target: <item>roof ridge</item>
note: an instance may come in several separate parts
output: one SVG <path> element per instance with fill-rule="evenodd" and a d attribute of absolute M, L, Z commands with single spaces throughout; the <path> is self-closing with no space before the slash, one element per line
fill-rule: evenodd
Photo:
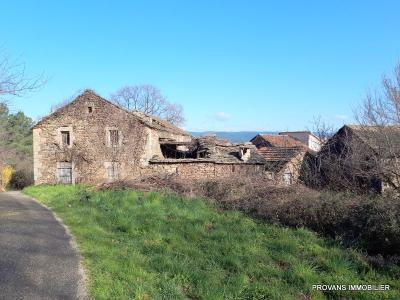
<path fill-rule="evenodd" d="M 283 147 L 302 146 L 306 146 L 302 142 L 289 135 L 283 134 L 275 134 L 277 135 L 269 134 L 259 134 L 260 137 L 266 142 L 270 144 L 274 147 Z"/>
<path fill-rule="evenodd" d="M 37 122 L 33 128 L 41 124 L 46 120 L 63 109 L 64 109 L 82 97 L 88 94 L 93 95 L 97 97 L 101 100 L 123 111 L 128 113 L 137 118 L 147 126 L 157 129 L 151 123 L 147 122 L 142 118 L 136 114 L 132 111 L 125 108 L 103 97 L 93 90 L 91 89 L 85 89 L 82 93 L 75 97 L 72 101 L 65 105 L 59 108 L 55 111 L 44 117 L 38 122 Z M 160 119 L 162 122 L 161 126 L 165 127 L 165 131 L 168 129 L 179 132 L 177 133 L 191 136 L 189 133 L 167 121 L 162 119 L 158 117 L 147 114 L 147 117 L 154 119 Z M 141 112 L 141 113 L 146 115 L 145 113 Z"/>

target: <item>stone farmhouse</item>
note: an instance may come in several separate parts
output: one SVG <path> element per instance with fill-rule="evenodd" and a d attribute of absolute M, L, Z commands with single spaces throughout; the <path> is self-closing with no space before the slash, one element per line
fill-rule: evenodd
<path fill-rule="evenodd" d="M 267 134 L 259 134 L 250 141 L 257 147 L 259 154 L 263 156 L 266 161 L 265 167 L 266 175 L 269 179 L 273 180 L 280 184 L 289 185 L 299 182 L 304 162 L 308 155 L 313 155 L 321 148 L 321 143 L 318 138 L 308 131 L 301 131 L 297 132 L 282 132 L 277 135 Z"/>
<path fill-rule="evenodd" d="M 33 127 L 34 175 L 35 184 L 76 183 L 82 182 L 91 183 L 98 183 L 132 179 L 144 175 L 165 173 L 179 176 L 186 179 L 200 179 L 243 175 L 248 174 L 263 176 L 265 159 L 257 152 L 256 147 L 250 143 L 244 144 L 234 144 L 211 137 L 194 138 L 187 132 L 159 118 L 136 111 L 126 110 L 101 97 L 91 90 L 87 90 L 72 101 L 41 120 Z"/>
<path fill-rule="evenodd" d="M 173 174 L 180 174 L 185 178 L 195 179 L 214 178 L 233 177 L 241 175 L 252 176 L 264 176 L 264 168 L 265 160 L 251 143 L 243 144 L 233 144 L 228 141 L 219 139 L 214 136 L 207 136 L 203 137 L 195 138 L 189 143 L 185 143 L 177 142 L 176 145 L 188 147 L 182 151 L 175 152 L 175 148 L 169 149 L 173 144 L 169 143 L 162 157 L 158 156 L 153 157 L 149 162 L 151 167 L 149 170 L 151 172 Z"/>
<path fill-rule="evenodd" d="M 381 192 L 388 189 L 400 189 L 400 126 L 396 125 L 390 126 L 345 125 L 344 125 L 326 142 L 317 156 L 318 180 L 318 185 L 338 189 L 357 189 L 363 191 L 368 191 Z"/>

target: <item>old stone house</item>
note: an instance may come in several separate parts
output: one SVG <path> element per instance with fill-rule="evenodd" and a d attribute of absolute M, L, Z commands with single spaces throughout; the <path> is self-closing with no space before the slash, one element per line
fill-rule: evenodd
<path fill-rule="evenodd" d="M 95 183 L 136 178 L 144 174 L 165 173 L 172 173 L 185 178 L 213 178 L 221 176 L 233 176 L 240 173 L 247 174 L 257 172 L 262 175 L 263 168 L 257 167 L 263 164 L 262 158 L 256 159 L 258 153 L 249 145 L 231 145 L 228 151 L 221 151 L 217 141 L 213 140 L 214 146 L 205 147 L 201 141 L 193 138 L 189 133 L 159 118 L 135 111 L 128 111 L 101 97 L 91 90 L 86 90 L 74 100 L 38 122 L 33 129 L 34 163 L 34 174 L 35 184 L 74 183 L 82 182 Z"/>
<path fill-rule="evenodd" d="M 268 178 L 282 184 L 287 185 L 291 185 L 299 182 L 299 178 L 301 174 L 301 170 L 303 163 L 305 157 L 308 151 L 302 147 L 265 147 L 260 149 L 259 148 L 259 153 L 263 156 L 266 161 L 265 168 Z"/>
<path fill-rule="evenodd" d="M 213 135 L 195 138 L 189 143 L 182 143 L 178 142 L 175 144 L 188 147 L 183 151 L 176 152 L 174 148 L 168 153 L 164 153 L 164 157 L 154 157 L 149 161 L 150 165 L 150 171 L 158 173 L 181 174 L 186 178 L 193 179 L 235 177 L 240 181 L 240 176 L 264 176 L 264 169 L 265 159 L 258 152 L 255 146 L 250 143 L 242 144 L 234 144 L 228 141 L 219 139 Z"/>
<path fill-rule="evenodd" d="M 277 135 L 269 134 L 259 134 L 250 140 L 257 148 L 259 153 L 266 161 L 265 168 L 266 174 L 268 178 L 275 181 L 279 184 L 290 185 L 299 182 L 304 161 L 308 154 L 316 152 L 309 147 L 309 139 L 305 137 L 305 132 L 293 132 L 303 139 L 297 139 L 288 134 L 281 133 Z"/>
<path fill-rule="evenodd" d="M 400 189 L 400 126 L 396 125 L 392 126 L 343 125 L 326 143 L 316 157 L 315 164 L 315 177 L 314 184 L 335 189 L 348 189 L 362 192 L 371 191 L 380 192 L 386 189 Z"/>
<path fill-rule="evenodd" d="M 280 132 L 279 135 L 289 136 L 290 137 L 300 142 L 305 145 L 312 151 L 316 152 L 320 151 L 321 148 L 323 143 L 322 142 L 316 135 L 309 131 L 287 131 L 285 132 Z"/>
<path fill-rule="evenodd" d="M 259 134 L 250 140 L 251 144 L 252 143 L 259 149 L 265 147 L 299 147 L 304 146 L 304 144 L 288 135 L 284 135 L 282 134 L 278 135 L 274 134 Z"/>

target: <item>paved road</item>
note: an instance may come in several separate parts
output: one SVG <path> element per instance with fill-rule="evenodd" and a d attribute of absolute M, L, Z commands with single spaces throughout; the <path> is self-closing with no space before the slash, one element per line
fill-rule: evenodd
<path fill-rule="evenodd" d="M 64 228 L 55 218 L 51 212 L 30 198 L 18 192 L 0 193 L 0 299 L 86 299 L 81 271 L 79 267 L 79 257 L 71 244 L 71 240 Z"/>

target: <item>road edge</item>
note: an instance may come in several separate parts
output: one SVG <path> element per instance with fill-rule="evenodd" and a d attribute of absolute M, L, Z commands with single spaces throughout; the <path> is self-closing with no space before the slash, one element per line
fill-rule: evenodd
<path fill-rule="evenodd" d="M 77 292 L 77 299 L 82 300 L 91 300 L 91 299 L 88 287 L 89 285 L 89 278 L 88 273 L 85 268 L 83 263 L 84 259 L 82 255 L 75 237 L 71 232 L 68 226 L 66 226 L 62 219 L 50 208 L 36 199 L 26 194 L 21 191 L 13 191 L 34 201 L 50 212 L 57 221 L 64 229 L 66 234 L 69 238 L 69 244 L 71 247 L 77 254 L 79 262 L 78 269 L 78 276 L 79 278 Z"/>

